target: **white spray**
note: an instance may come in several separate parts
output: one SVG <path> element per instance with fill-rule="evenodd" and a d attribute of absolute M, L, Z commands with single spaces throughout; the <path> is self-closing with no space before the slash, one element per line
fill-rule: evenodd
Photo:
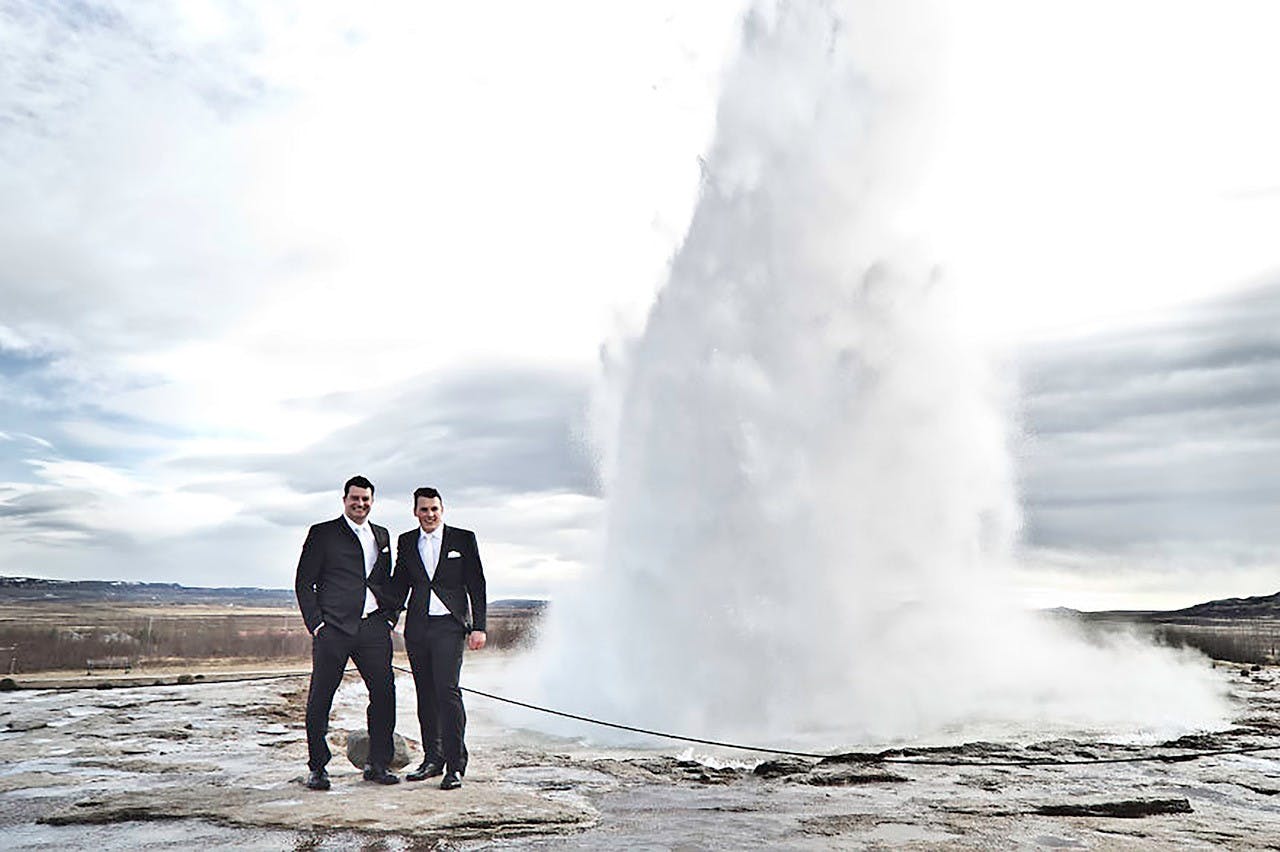
<path fill-rule="evenodd" d="M 1101 729 L 1163 733 L 1219 723 L 1225 708 L 1204 665 L 1134 642 L 1121 653 L 1067 635 L 1007 604 L 1002 580 L 1019 527 L 1005 397 L 984 356 L 953 319 L 953 292 L 902 240 L 914 196 L 909 179 L 928 132 L 927 103 L 917 99 L 922 34 L 892 22 L 901 5 L 796 3 L 760 6 L 746 18 L 741 57 L 727 78 L 701 196 L 689 232 L 622 375 L 614 434 L 606 442 L 607 515 L 603 562 L 572 594 L 555 600 L 530 671 L 546 702 L 620 721 L 703 736 L 835 745 L 929 736 Z"/>

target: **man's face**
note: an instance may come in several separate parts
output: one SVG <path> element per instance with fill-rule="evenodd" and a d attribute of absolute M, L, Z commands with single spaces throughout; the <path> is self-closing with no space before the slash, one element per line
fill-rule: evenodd
<path fill-rule="evenodd" d="M 415 502 L 415 514 L 423 531 L 429 533 L 433 532 L 441 525 L 443 517 L 443 507 L 439 497 L 418 497 Z"/>
<path fill-rule="evenodd" d="M 360 524 L 365 521 L 371 509 L 373 501 L 373 493 L 371 489 L 351 485 L 344 498 L 344 513 L 353 523 Z"/>

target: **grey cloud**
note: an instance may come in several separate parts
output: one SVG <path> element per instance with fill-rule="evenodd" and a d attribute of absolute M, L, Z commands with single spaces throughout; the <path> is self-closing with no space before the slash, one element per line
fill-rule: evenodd
<path fill-rule="evenodd" d="M 41 490 L 9 496 L 0 491 L 0 526 L 17 539 L 29 541 L 37 539 L 43 544 L 59 545 L 59 537 L 42 535 L 48 533 L 75 533 L 77 547 L 100 547 L 127 552 L 136 546 L 136 542 L 126 535 L 103 529 L 88 522 L 85 516 L 86 496 L 77 490 Z"/>
<path fill-rule="evenodd" d="M 1024 422 L 1027 434 L 1021 456 L 1028 543 L 1034 546 L 1122 548 L 1176 542 L 1191 547 L 1238 541 L 1280 548 L 1280 530 L 1273 521 L 1280 504 L 1280 283 L 1190 309 L 1144 328 L 1028 350 L 1023 360 Z"/>
<path fill-rule="evenodd" d="M 598 493 L 599 485 L 590 457 L 581 440 L 589 377 L 580 373 L 495 368 L 452 373 L 446 380 L 423 376 L 387 393 L 329 396 L 317 406 L 361 411 L 360 421 L 331 435 L 318 444 L 288 455 L 176 460 L 170 464 L 188 468 L 276 473 L 301 494 L 337 492 L 347 477 L 358 472 L 371 477 L 381 493 L 408 495 L 417 485 L 435 485 L 448 495 L 495 493 Z M 275 510 L 272 518 L 296 524 L 300 519 L 287 510 Z"/>
<path fill-rule="evenodd" d="M 350 469 L 352 454 L 367 460 L 366 467 L 376 470 L 388 487 L 408 491 L 417 485 L 434 483 L 443 491 L 543 492 L 548 491 L 595 492 L 598 487 L 588 458 L 578 443 L 587 393 L 583 376 L 518 370 L 479 372 L 450 377 L 446 382 L 427 381 L 405 389 L 362 423 L 336 433 L 321 445 L 294 458 L 290 467 L 294 482 L 304 491 L 331 489 L 335 483 L 318 475 L 322 471 Z"/>

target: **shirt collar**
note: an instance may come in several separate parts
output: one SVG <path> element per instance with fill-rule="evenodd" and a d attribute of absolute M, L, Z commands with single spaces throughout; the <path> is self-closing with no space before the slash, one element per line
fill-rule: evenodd
<path fill-rule="evenodd" d="M 431 533 L 426 532 L 419 527 L 420 540 L 432 538 L 439 539 L 441 538 L 444 525 L 442 524 Z"/>
<path fill-rule="evenodd" d="M 363 524 L 359 525 L 355 524 L 344 512 L 343 518 L 354 533 L 358 536 L 362 530 L 371 532 L 371 528 L 369 526 L 367 521 Z"/>

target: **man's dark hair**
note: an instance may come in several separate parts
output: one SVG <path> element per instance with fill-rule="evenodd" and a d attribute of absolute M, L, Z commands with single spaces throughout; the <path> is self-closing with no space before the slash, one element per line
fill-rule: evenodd
<path fill-rule="evenodd" d="M 371 496 L 373 496 L 375 490 L 372 482 L 364 476 L 357 475 L 351 478 L 345 483 L 343 492 L 344 498 L 348 496 L 351 488 L 354 487 L 366 488 L 370 490 Z"/>
<path fill-rule="evenodd" d="M 434 498 L 439 499 L 442 508 L 444 503 L 443 498 L 439 491 L 433 487 L 418 487 L 413 493 L 413 506 L 416 511 L 417 502 L 419 498 L 425 498 L 429 499 Z"/>

